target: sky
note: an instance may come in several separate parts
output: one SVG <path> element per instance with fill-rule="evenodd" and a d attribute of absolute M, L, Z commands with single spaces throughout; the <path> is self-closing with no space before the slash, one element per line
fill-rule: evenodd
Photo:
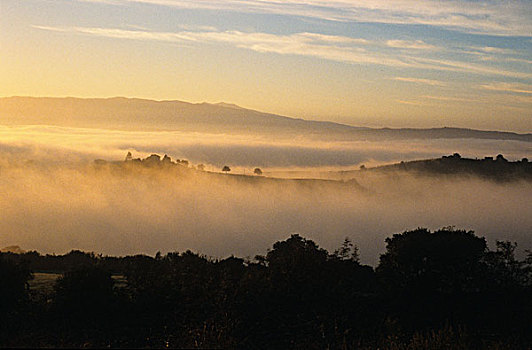
<path fill-rule="evenodd" d="M 193 0 L 0 0 L 0 96 L 54 96 L 105 97 L 120 96 L 195 102 L 226 102 L 257 110 L 306 119 L 327 120 L 362 126 L 417 127 L 451 126 L 523 132 L 532 132 L 532 2 L 528 0 L 501 1 L 339 0 Z"/>

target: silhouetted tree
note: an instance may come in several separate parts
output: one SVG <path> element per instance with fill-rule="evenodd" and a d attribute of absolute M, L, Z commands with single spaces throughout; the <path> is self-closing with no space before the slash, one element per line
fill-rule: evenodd
<path fill-rule="evenodd" d="M 226 172 L 226 173 L 231 171 L 230 167 L 226 165 L 222 168 L 223 173 L 224 172 Z"/>
<path fill-rule="evenodd" d="M 24 262 L 8 259 L 11 257 L 16 258 L 15 254 L 9 253 L 2 253 L 0 256 L 0 318 L 5 317 L 5 313 L 19 308 L 28 299 L 28 282 L 32 277 L 32 276 L 28 267 Z"/>
<path fill-rule="evenodd" d="M 98 267 L 88 266 L 64 273 L 57 281 L 54 288 L 55 292 L 54 305 L 58 312 L 68 319 L 73 321 L 85 323 L 102 322 L 111 315 L 114 302 L 116 302 L 114 291 L 114 282 L 109 272 Z"/>
<path fill-rule="evenodd" d="M 381 255 L 379 264 L 376 270 L 379 276 L 388 288 L 403 290 L 434 292 L 443 292 L 464 291 L 474 288 L 474 280 L 479 274 L 482 259 L 487 248 L 485 239 L 475 236 L 473 231 L 457 230 L 450 227 L 441 229 L 432 233 L 428 230 L 423 228 L 405 232 L 386 239 L 386 253 Z"/>
<path fill-rule="evenodd" d="M 172 164 L 172 162 L 171 157 L 170 157 L 166 154 L 165 154 L 162 159 L 162 161 L 161 161 L 163 165 L 168 165 Z"/>
<path fill-rule="evenodd" d="M 532 259 L 530 259 L 531 253 L 529 253 L 529 258 L 522 261 L 516 259 L 515 252 L 518 244 L 507 241 L 496 241 L 496 250 L 487 253 L 484 260 L 490 269 L 492 287 L 496 286 L 507 290 L 509 288 L 532 287 Z"/>
<path fill-rule="evenodd" d="M 151 154 L 149 157 L 145 158 L 142 162 L 147 165 L 150 166 L 160 165 L 161 159 L 159 155 L 155 154 Z"/>
<path fill-rule="evenodd" d="M 259 168 L 255 168 L 254 170 L 254 174 L 259 176 L 263 174 L 262 170 Z"/>
<path fill-rule="evenodd" d="M 498 241 L 496 251 L 488 251 L 485 240 L 471 232 L 447 227 L 434 232 L 421 228 L 394 235 L 386 240 L 386 252 L 381 256 L 377 271 L 360 263 L 356 246 L 348 238 L 331 254 L 312 241 L 295 234 L 283 241 L 276 242 L 268 253 L 251 261 L 232 256 L 222 260 L 210 259 L 190 251 L 149 256 L 107 257 L 75 251 L 62 256 L 49 255 L 43 256 L 34 251 L 22 254 L 0 253 L 0 346 L 45 347 L 108 347 L 157 348 L 167 347 L 188 348 L 383 348 L 484 348 L 492 345 L 527 349 L 532 343 L 532 252 L 523 261 L 516 258 L 516 243 Z M 24 261 L 34 267 L 66 271 L 55 285 L 55 293 L 39 299 L 28 298 L 27 282 L 30 275 Z M 109 270 L 126 276 L 116 284 Z"/>
<path fill-rule="evenodd" d="M 502 154 L 498 154 L 496 157 L 496 161 L 498 161 L 507 162 L 507 160 Z"/>
<path fill-rule="evenodd" d="M 88 253 L 77 250 L 73 250 L 62 257 L 62 261 L 63 269 L 66 270 L 80 269 L 83 267 L 87 267 L 92 266 L 97 263 L 97 259 L 94 253 Z"/>
<path fill-rule="evenodd" d="M 347 236 L 339 249 L 335 250 L 332 256 L 340 260 L 350 260 L 354 261 L 358 263 L 360 261 L 359 258 L 359 250 L 357 246 L 352 243 L 350 239 Z"/>
<path fill-rule="evenodd" d="M 470 316 L 478 313 L 483 303 L 475 297 L 484 285 L 485 266 L 483 260 L 487 248 L 485 239 L 475 236 L 472 231 L 456 230 L 450 227 L 438 230 L 433 233 L 426 229 L 420 228 L 402 233 L 386 239 L 386 253 L 381 256 L 376 272 L 386 298 L 390 304 L 388 308 L 402 320 L 409 327 L 442 327 L 447 320 L 455 318 L 466 320 L 464 315 Z"/>

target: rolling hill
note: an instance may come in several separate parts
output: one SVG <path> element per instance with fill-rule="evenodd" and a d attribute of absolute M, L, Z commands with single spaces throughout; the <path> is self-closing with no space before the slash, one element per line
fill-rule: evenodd
<path fill-rule="evenodd" d="M 179 101 L 158 101 L 142 99 L 132 99 L 119 97 L 102 99 L 15 97 L 0 98 L 0 125 L 53 125 L 69 127 L 100 128 L 124 130 L 172 130 L 217 133 L 231 133 L 317 136 L 321 139 L 348 140 L 387 140 L 410 139 L 476 139 L 509 140 L 532 142 L 532 134 L 519 134 L 510 132 L 488 131 L 448 127 L 424 129 L 401 128 L 403 129 L 358 127 L 325 121 L 313 121 L 286 117 L 243 108 L 227 103 L 210 104 L 206 103 L 195 104 Z"/>
<path fill-rule="evenodd" d="M 358 176 L 368 174 L 390 174 L 397 175 L 408 173 L 416 175 L 431 176 L 473 176 L 495 181 L 532 180 L 532 163 L 526 158 L 514 162 L 506 160 L 502 154 L 495 157 L 486 157 L 482 159 L 478 159 L 462 158 L 459 154 L 455 154 L 435 159 L 428 159 L 402 162 L 370 168 L 362 168 L 359 170 L 337 172 L 344 178 L 349 179 Z"/>

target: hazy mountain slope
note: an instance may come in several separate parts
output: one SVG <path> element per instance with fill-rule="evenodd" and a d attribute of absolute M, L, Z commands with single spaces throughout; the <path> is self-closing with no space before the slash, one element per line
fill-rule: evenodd
<path fill-rule="evenodd" d="M 259 132 L 263 131 L 284 130 L 288 132 L 295 130 L 302 132 L 313 130 L 319 131 L 327 129 L 331 129 L 337 132 L 348 132 L 356 128 L 344 125 L 326 122 L 307 121 L 254 111 L 223 103 L 217 104 L 195 104 L 178 101 L 158 101 L 139 99 L 115 98 L 101 99 L 13 97 L 0 99 L 0 113 L 2 124 L 14 125 L 27 124 L 51 124 L 64 126 L 117 128 L 128 130 L 144 129 L 158 130 L 212 131 L 217 132 L 236 131 Z"/>
<path fill-rule="evenodd" d="M 105 128 L 128 130 L 173 130 L 222 133 L 249 133 L 295 135 L 314 135 L 326 138 L 353 140 L 408 139 L 461 138 L 515 140 L 532 142 L 532 134 L 519 134 L 507 132 L 488 131 L 454 128 L 414 129 L 376 129 L 350 126 L 336 123 L 298 119 L 255 111 L 224 103 L 214 104 L 195 104 L 178 101 L 158 101 L 139 99 L 115 98 L 101 99 L 55 98 L 11 97 L 0 99 L 0 124 L 13 125 L 47 124 L 74 127 Z"/>

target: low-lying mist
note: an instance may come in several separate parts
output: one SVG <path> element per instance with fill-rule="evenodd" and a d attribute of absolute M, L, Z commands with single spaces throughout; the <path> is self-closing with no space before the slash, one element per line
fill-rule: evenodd
<path fill-rule="evenodd" d="M 0 163 L 0 246 L 18 245 L 27 250 L 37 250 L 42 253 L 64 253 L 74 249 L 117 255 L 192 250 L 214 257 L 225 257 L 229 255 L 248 256 L 263 254 L 276 241 L 297 233 L 314 240 L 321 246 L 330 250 L 338 247 L 347 235 L 360 247 L 362 262 L 374 264 L 384 249 L 384 239 L 394 233 L 418 227 L 438 228 L 451 225 L 461 228 L 474 230 L 493 244 L 495 239 L 518 241 L 520 250 L 531 248 L 532 217 L 530 213 L 531 184 L 526 182 L 495 183 L 474 178 L 424 178 L 407 175 L 375 176 L 368 174 L 357 178 L 358 184 L 327 181 L 280 180 L 208 173 L 177 166 L 166 168 L 151 168 L 138 165 L 107 165 L 25 162 L 13 161 Z"/>
<path fill-rule="evenodd" d="M 321 139 L 314 136 L 295 136 L 290 138 L 286 136 L 258 134 L 215 134 L 175 131 L 144 132 L 61 127 L 43 125 L 10 127 L 0 126 L 0 156 L 52 163 L 89 162 L 97 158 L 112 160 L 122 159 L 129 150 L 136 156 L 144 157 L 152 153 L 168 154 L 174 158 L 186 159 L 196 164 L 201 163 L 206 164 L 208 170 L 219 170 L 224 165 L 229 165 L 235 171 L 257 167 L 278 172 L 294 169 L 335 169 L 358 168 L 359 164 L 372 165 L 419 159 L 433 158 L 457 152 L 463 156 L 472 158 L 496 155 L 502 153 L 508 160 L 517 160 L 523 157 L 529 157 L 532 152 L 532 143 L 522 141 L 466 139 L 423 139 L 376 141 L 346 140 L 334 141 Z"/>

